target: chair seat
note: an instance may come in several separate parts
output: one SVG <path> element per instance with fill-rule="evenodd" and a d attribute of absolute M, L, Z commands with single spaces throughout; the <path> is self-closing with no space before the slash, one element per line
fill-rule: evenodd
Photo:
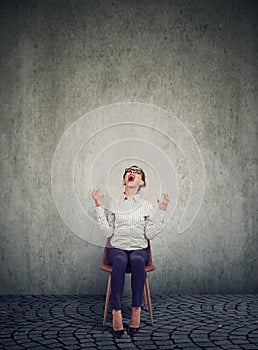
<path fill-rule="evenodd" d="M 104 271 L 109 272 L 111 273 L 112 271 L 112 266 L 103 262 L 102 262 L 100 266 L 100 269 Z M 148 263 L 145 267 L 145 272 L 148 272 L 153 271 L 157 268 L 151 263 Z M 127 266 L 126 273 L 131 273 L 130 266 Z"/>
<path fill-rule="evenodd" d="M 104 271 L 109 272 L 111 273 L 112 271 L 112 266 L 110 265 L 106 265 L 108 264 L 101 263 L 100 268 L 100 269 Z"/>

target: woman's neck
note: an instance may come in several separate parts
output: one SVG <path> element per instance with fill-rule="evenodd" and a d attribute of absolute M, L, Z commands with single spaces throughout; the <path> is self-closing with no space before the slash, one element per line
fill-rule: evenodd
<path fill-rule="evenodd" d="M 138 192 L 139 188 L 127 188 L 126 186 L 125 191 L 126 192 L 124 192 L 127 197 L 129 197 L 133 196 Z"/>

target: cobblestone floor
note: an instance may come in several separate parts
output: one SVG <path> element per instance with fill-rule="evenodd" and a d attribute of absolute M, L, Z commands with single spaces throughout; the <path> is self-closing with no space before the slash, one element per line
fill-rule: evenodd
<path fill-rule="evenodd" d="M 0 349 L 72 349 L 102 349 L 143 349 L 147 350 L 156 349 L 223 349 L 227 350 L 236 349 L 258 349 L 258 295 L 225 295 L 183 296 L 179 295 L 162 297 L 158 296 L 152 297 L 154 318 L 154 326 L 150 325 L 148 312 L 143 306 L 141 321 L 141 330 L 139 334 L 131 338 L 126 332 L 121 339 L 114 338 L 112 334 L 112 316 L 110 308 L 106 326 L 102 326 L 104 297 L 98 296 L 77 295 L 73 296 L 34 295 L 16 296 L 5 295 L 0 297 L 1 318 L 0 323 Z M 123 311 L 124 327 L 128 325 L 130 318 L 130 297 L 123 297 Z"/>

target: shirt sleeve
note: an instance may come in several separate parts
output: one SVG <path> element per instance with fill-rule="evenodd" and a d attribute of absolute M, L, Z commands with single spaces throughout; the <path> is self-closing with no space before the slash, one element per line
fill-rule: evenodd
<path fill-rule="evenodd" d="M 149 213 L 145 218 L 145 236 L 150 240 L 154 238 L 161 230 L 165 222 L 166 214 L 167 216 L 167 211 L 162 210 L 158 209 L 155 212 L 153 205 L 151 204 L 150 203 L 148 209 Z"/>
<path fill-rule="evenodd" d="M 97 216 L 97 221 L 101 229 L 103 230 L 106 237 L 110 237 L 112 236 L 114 232 L 115 222 L 115 214 L 111 212 L 110 211 L 106 217 L 106 215 L 103 206 L 97 206 L 99 207 L 95 207 Z"/>

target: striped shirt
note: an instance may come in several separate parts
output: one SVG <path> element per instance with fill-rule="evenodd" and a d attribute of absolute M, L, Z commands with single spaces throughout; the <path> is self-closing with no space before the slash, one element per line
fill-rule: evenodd
<path fill-rule="evenodd" d="M 146 248 L 148 245 L 148 239 L 153 239 L 161 229 L 165 221 L 166 211 L 158 209 L 155 210 L 152 204 L 142 198 L 140 194 L 138 193 L 133 196 L 127 198 L 124 193 L 118 201 L 112 200 L 107 211 L 103 206 L 96 207 L 97 221 L 100 227 L 104 232 L 105 236 L 110 238 L 110 242 L 111 246 L 125 250 L 134 250 Z"/>

